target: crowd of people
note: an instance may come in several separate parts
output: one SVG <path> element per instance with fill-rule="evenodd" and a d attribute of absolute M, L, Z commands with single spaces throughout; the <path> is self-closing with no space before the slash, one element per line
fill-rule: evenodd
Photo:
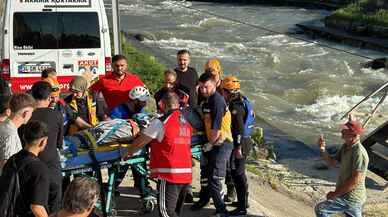
<path fill-rule="evenodd" d="M 248 200 L 248 183 L 245 166 L 247 158 L 254 144 L 251 138 L 255 121 L 254 107 L 241 91 L 239 78 L 231 75 L 224 76 L 219 58 L 209 59 L 204 66 L 204 72 L 198 76 L 196 69 L 190 67 L 190 51 L 180 49 L 177 53 L 177 68 L 164 71 L 164 84 L 154 95 L 157 112 L 162 114 L 150 122 L 128 146 L 128 152 L 123 155 L 124 160 L 140 149 L 149 144 L 150 154 L 149 169 L 152 177 L 158 179 L 158 207 L 160 216 L 179 216 L 185 202 L 194 203 L 190 208 L 194 212 L 208 205 L 212 198 L 216 211 L 215 216 L 247 216 Z M 113 72 L 91 84 L 91 79 L 87 76 L 76 76 L 69 85 L 69 93 L 62 99 L 55 70 L 47 69 L 42 72 L 42 80 L 34 83 L 29 93 L 14 93 L 3 91 L 0 100 L 0 194 L 7 191 L 6 184 L 13 170 L 17 169 L 21 187 L 16 202 L 21 205 L 15 209 L 16 216 L 26 216 L 45 217 L 49 216 L 62 217 L 74 215 L 89 216 L 98 198 L 98 185 L 93 179 L 85 177 L 77 177 L 72 182 L 63 180 L 58 150 L 62 148 L 64 135 L 72 135 L 78 131 L 96 126 L 98 122 L 113 119 L 131 119 L 137 114 L 143 112 L 151 95 L 146 86 L 138 76 L 127 69 L 127 58 L 122 55 L 117 55 L 112 58 Z M 328 216 L 332 213 L 342 211 L 351 216 L 361 216 L 362 203 L 365 199 L 365 174 L 368 164 L 368 155 L 358 140 L 363 131 L 358 121 L 352 120 L 343 126 L 342 131 L 345 144 L 333 159 L 326 152 L 324 138 L 320 138 L 319 143 L 322 156 L 331 166 L 340 162 L 341 174 L 335 191 L 329 193 L 326 200 L 316 206 L 316 216 Z M 193 134 L 202 130 L 208 142 L 203 145 L 203 154 L 200 161 L 200 185 L 199 200 L 194 202 L 191 188 L 192 180 L 192 168 L 191 143 Z M 146 182 L 141 174 L 132 168 L 135 184 L 141 191 L 140 184 Z M 116 181 L 116 189 L 124 177 L 128 168 L 123 168 Z M 227 202 L 237 207 L 231 211 L 227 211 Z M 194 120 L 188 113 L 196 113 L 200 120 Z"/>

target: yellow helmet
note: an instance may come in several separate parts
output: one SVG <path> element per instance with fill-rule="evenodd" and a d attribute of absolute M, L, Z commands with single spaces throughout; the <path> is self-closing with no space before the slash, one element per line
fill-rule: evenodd
<path fill-rule="evenodd" d="M 210 69 L 214 70 L 214 72 L 218 74 L 221 78 L 223 73 L 222 71 L 221 64 L 220 60 L 216 58 L 211 58 L 213 59 L 209 59 L 205 65 L 204 70 L 206 71 Z"/>
<path fill-rule="evenodd" d="M 60 94 L 60 88 L 59 83 L 55 77 L 50 76 L 48 77 L 43 79 L 43 81 L 48 82 L 52 87 L 52 94 L 56 96 L 59 96 Z"/>
<path fill-rule="evenodd" d="M 234 76 L 226 76 L 222 81 L 222 88 L 227 90 L 232 93 L 236 93 L 240 91 L 240 82 L 238 78 Z"/>

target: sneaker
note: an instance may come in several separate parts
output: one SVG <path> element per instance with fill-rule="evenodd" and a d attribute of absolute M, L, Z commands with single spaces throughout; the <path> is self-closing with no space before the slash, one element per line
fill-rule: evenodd
<path fill-rule="evenodd" d="M 241 210 L 238 208 L 233 210 L 229 212 L 228 212 L 230 216 L 246 216 L 247 214 L 247 210 Z"/>
<path fill-rule="evenodd" d="M 193 203 L 194 202 L 193 195 L 194 194 L 188 193 L 187 192 L 185 199 L 185 203 Z"/>
<path fill-rule="evenodd" d="M 200 200 L 194 203 L 190 208 L 190 210 L 195 211 L 197 211 L 208 205 L 209 201 L 205 201 L 200 199 Z"/>

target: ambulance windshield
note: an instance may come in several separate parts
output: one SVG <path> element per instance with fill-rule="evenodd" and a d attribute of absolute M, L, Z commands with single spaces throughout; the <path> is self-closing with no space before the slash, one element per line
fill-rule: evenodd
<path fill-rule="evenodd" d="M 14 35 L 14 50 L 47 49 L 68 49 L 91 48 L 101 48 L 98 16 L 96 12 L 18 12 L 14 14 L 13 36 Z"/>

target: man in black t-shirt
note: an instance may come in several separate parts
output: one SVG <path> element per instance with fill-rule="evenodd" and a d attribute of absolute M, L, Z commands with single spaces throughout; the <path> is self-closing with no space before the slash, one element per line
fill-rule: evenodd
<path fill-rule="evenodd" d="M 44 150 L 47 143 L 48 135 L 48 129 L 45 123 L 37 121 L 31 121 L 24 127 L 24 135 L 25 147 L 20 151 L 11 157 L 4 166 L 3 174 L 0 180 L 0 188 L 7 188 L 3 182 L 6 184 L 7 174 L 11 174 L 10 170 L 14 170 L 13 165 L 15 162 L 16 168 L 20 168 L 19 174 L 19 179 L 20 193 L 17 197 L 15 207 L 16 208 L 15 212 L 20 217 L 39 217 L 48 216 L 47 206 L 49 191 L 49 184 L 48 169 L 45 163 L 38 158 L 38 155 Z M 2 189 L 1 192 L 5 192 Z"/>
<path fill-rule="evenodd" d="M 197 94 L 198 76 L 197 72 L 195 68 L 189 67 L 190 61 L 190 52 L 186 50 L 179 50 L 177 54 L 177 62 L 178 66 L 175 70 L 177 74 L 177 81 L 179 84 L 184 86 L 188 88 L 190 92 L 189 101 L 190 106 L 196 106 L 197 104 Z"/>
<path fill-rule="evenodd" d="M 47 145 L 44 151 L 39 154 L 39 158 L 47 165 L 49 172 L 49 176 L 50 186 L 48 207 L 50 213 L 58 211 L 60 209 L 62 194 L 62 175 L 61 170 L 60 161 L 57 149 L 62 149 L 63 143 L 63 116 L 59 111 L 49 108 L 50 102 L 51 104 L 50 96 L 52 89 L 51 85 L 44 81 L 37 81 L 32 87 L 31 91 L 32 95 L 36 101 L 36 108 L 32 115 L 31 120 L 37 120 L 41 121 L 47 125 L 50 130 L 48 134 L 48 140 Z"/>

